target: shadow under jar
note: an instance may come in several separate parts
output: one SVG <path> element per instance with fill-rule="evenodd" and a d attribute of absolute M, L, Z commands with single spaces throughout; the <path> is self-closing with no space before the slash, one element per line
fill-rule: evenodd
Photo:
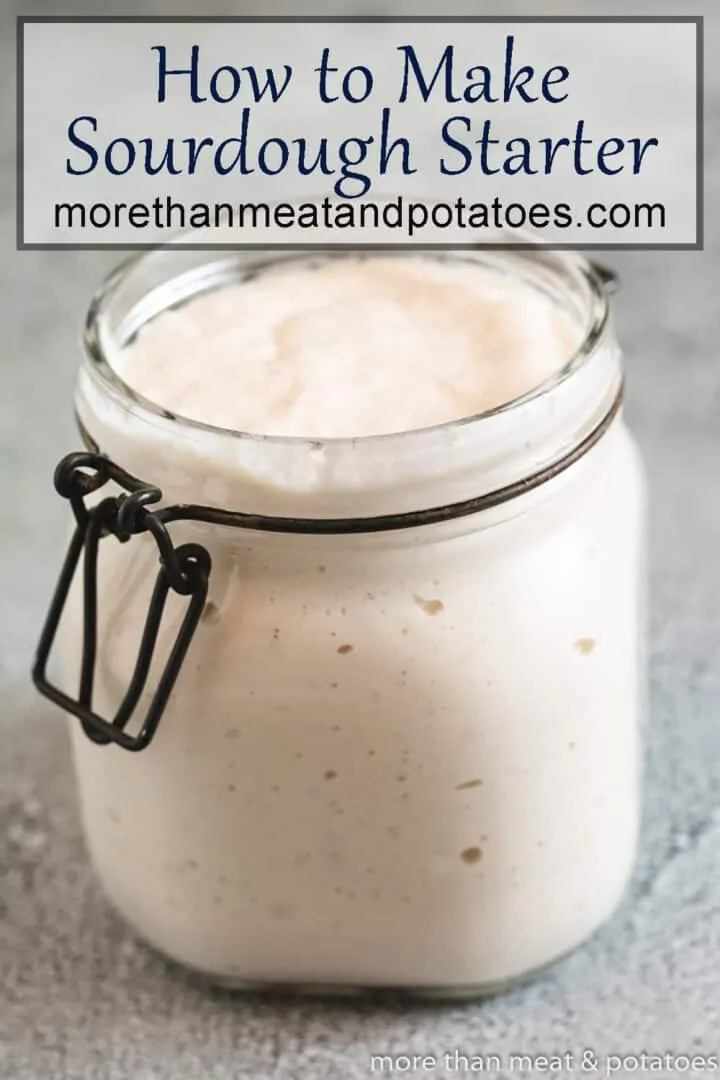
<path fill-rule="evenodd" d="M 644 673 L 644 487 L 639 456 L 621 417 L 622 373 L 602 275 L 583 258 L 537 250 L 508 250 L 450 257 L 524 279 L 564 308 L 583 329 L 582 346 L 566 366 L 534 392 L 477 417 L 403 434 L 323 441 L 249 435 L 180 419 L 136 395 L 114 372 L 116 351 L 159 311 L 298 255 L 213 254 L 170 247 L 130 262 L 107 281 L 90 309 L 75 408 L 87 447 L 103 456 L 66 461 L 57 478 L 80 520 L 74 552 L 79 568 L 65 605 L 56 597 L 60 691 L 44 675 L 55 626 L 46 627 L 34 674 L 39 688 L 76 713 L 71 737 L 88 849 L 109 899 L 143 938 L 167 956 L 223 985 L 337 990 L 387 988 L 447 997 L 492 992 L 556 959 L 590 935 L 614 911 L 631 872 L 638 828 Z M 159 568 L 167 595 L 154 648 L 143 653 L 147 679 L 132 678 Z M 165 671 L 165 702 L 156 703 L 157 730 L 137 734 Z M 167 682 L 167 658 L 193 604 L 182 655 Z M 110 725 L 132 683 L 136 700 Z"/>

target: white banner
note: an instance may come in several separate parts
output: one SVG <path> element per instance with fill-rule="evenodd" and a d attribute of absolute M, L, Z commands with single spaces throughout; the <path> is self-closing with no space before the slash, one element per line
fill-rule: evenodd
<path fill-rule="evenodd" d="M 577 18 L 413 20 L 363 19 L 47 19 L 31 17 L 21 22 L 19 43 L 22 141 L 19 186 L 19 246 L 151 246 L 191 229 L 184 241 L 209 246 L 405 245 L 459 247 L 502 243 L 504 229 L 522 229 L 554 247 L 700 247 L 701 89 L 698 84 L 700 19 Z"/>

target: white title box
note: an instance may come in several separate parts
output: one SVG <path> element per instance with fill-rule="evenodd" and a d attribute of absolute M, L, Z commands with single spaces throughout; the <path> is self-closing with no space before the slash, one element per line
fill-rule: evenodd
<path fill-rule="evenodd" d="M 520 229 L 553 247 L 701 247 L 702 98 L 699 65 L 702 23 L 699 18 L 336 19 L 98 19 L 29 17 L 19 23 L 19 121 L 18 246 L 145 247 L 172 240 L 179 230 L 190 230 L 181 242 L 214 246 L 489 246 L 508 241 L 507 230 Z"/>

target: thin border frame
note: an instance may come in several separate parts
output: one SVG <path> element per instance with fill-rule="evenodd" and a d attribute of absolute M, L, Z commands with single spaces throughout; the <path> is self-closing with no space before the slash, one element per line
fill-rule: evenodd
<path fill-rule="evenodd" d="M 148 251 L 171 245 L 174 250 L 273 251 L 292 250 L 314 252 L 327 250 L 328 244 L 314 243 L 191 244 L 169 243 L 29 243 L 24 240 L 24 65 L 25 24 L 202 24 L 207 23 L 296 24 L 300 23 L 319 24 L 513 24 L 694 24 L 696 29 L 695 98 L 696 144 L 696 212 L 695 241 L 691 243 L 631 243 L 549 244 L 554 251 L 704 251 L 704 15 L 636 16 L 556 16 L 392 16 L 376 15 L 334 16 L 255 16 L 147 16 L 17 15 L 16 44 L 16 250 L 23 251 L 83 250 Z M 394 251 L 501 250 L 509 245 L 478 242 L 463 244 L 375 244 L 365 243 L 332 244 L 332 251 Z M 513 244 L 513 249 L 529 246 Z"/>

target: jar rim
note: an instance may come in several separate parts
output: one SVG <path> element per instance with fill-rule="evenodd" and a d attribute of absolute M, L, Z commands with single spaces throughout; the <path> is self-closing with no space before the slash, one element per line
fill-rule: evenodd
<path fill-rule="evenodd" d="M 573 275 L 588 291 L 587 320 L 578 346 L 562 367 L 527 392 L 491 408 L 437 424 L 405 430 L 366 435 L 321 437 L 250 432 L 201 421 L 169 410 L 141 393 L 124 380 L 110 361 L 106 327 L 103 323 L 109 305 L 129 277 L 159 254 L 188 248 L 187 236 L 204 231 L 197 229 L 178 233 L 166 244 L 135 254 L 124 260 L 105 277 L 91 299 L 84 322 L 83 341 L 86 367 L 104 388 L 121 397 L 148 416 L 175 422 L 181 428 L 218 437 L 247 441 L 258 445 L 332 447 L 336 449 L 353 445 L 381 445 L 393 440 L 417 438 L 457 431 L 520 408 L 552 392 L 585 365 L 602 339 L 610 316 L 608 283 L 615 283 L 615 275 L 577 252 L 559 251 L 543 244 L 518 230 L 506 232 L 509 238 L 504 244 L 467 251 L 439 250 L 436 255 L 426 249 L 402 249 L 402 254 L 412 257 L 468 259 L 487 258 L 512 252 L 530 267 L 538 262 L 552 260 L 556 277 L 563 273 Z M 268 250 L 268 259 L 258 269 L 270 269 L 294 259 L 307 260 L 313 256 L 329 259 L 363 256 L 397 256 L 398 249 L 335 248 L 330 245 L 312 253 L 295 249 Z M 212 281 L 203 288 L 190 291 L 181 298 L 186 300 L 222 283 Z M 248 250 L 226 249 L 227 256 L 248 257 Z M 193 244 L 191 249 L 206 252 L 208 265 L 215 251 Z M 165 303 L 155 314 L 171 306 Z M 136 329 L 148 322 L 149 318 L 141 321 Z"/>

